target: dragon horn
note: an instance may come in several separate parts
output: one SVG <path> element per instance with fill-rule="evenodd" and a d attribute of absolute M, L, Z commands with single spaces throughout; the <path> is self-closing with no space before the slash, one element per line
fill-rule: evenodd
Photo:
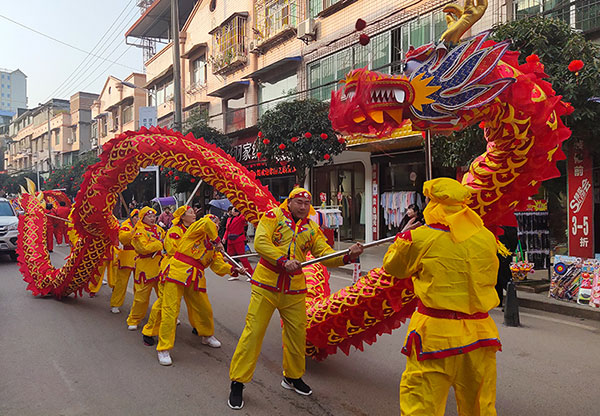
<path fill-rule="evenodd" d="M 21 192 L 21 194 L 26 194 L 28 193 L 26 189 L 21 185 L 19 185 Z"/>

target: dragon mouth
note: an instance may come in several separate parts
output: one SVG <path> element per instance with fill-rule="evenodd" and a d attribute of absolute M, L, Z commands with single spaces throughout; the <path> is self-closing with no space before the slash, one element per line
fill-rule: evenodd
<path fill-rule="evenodd" d="M 379 89 L 374 89 L 371 93 L 371 103 L 375 104 L 382 103 L 397 103 L 404 104 L 406 98 L 406 94 L 404 90 L 399 88 L 387 88 L 383 89 L 377 88 Z"/>

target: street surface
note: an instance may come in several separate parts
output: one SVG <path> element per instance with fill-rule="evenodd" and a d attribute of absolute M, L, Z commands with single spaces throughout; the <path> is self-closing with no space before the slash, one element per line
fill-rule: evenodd
<path fill-rule="evenodd" d="M 243 326 L 251 287 L 244 281 L 231 282 L 208 272 L 208 292 L 214 309 L 216 336 L 224 345 L 218 350 L 200 344 L 200 339 L 192 334 L 183 302 L 175 346 L 172 352 L 173 366 L 164 368 L 158 364 L 154 347 L 144 347 L 140 330 L 133 332 L 127 331 L 125 319 L 133 298 L 131 288 L 120 315 L 111 314 L 109 308 L 110 289 L 104 285 L 97 298 L 68 298 L 60 301 L 50 298 L 35 298 L 28 292 L 16 265 L 8 257 L 0 256 L 0 274 L 3 283 L 0 295 L 0 351 L 0 416 L 56 415 L 244 415 L 399 415 L 398 387 L 406 358 L 400 353 L 406 326 L 389 335 L 385 335 L 363 352 L 353 351 L 349 356 L 339 353 L 320 363 L 308 359 L 305 380 L 314 390 L 312 397 L 302 397 L 281 387 L 281 335 L 278 315 L 274 315 L 266 335 L 254 380 L 245 386 L 245 407 L 240 411 L 230 410 L 226 403 L 229 391 L 228 366 Z M 600 323 L 530 310 L 521 309 L 522 328 L 504 328 L 500 309 L 490 312 L 499 327 L 504 351 L 498 354 L 497 410 L 499 415 L 598 415 L 597 406 L 593 406 L 598 390 L 600 346 Z M 340 274 L 331 278 L 332 291 L 351 283 L 349 278 Z M 52 258 L 55 265 L 61 265 L 68 248 L 56 246 Z M 446 415 L 457 415 L 452 391 L 449 396 Z"/>

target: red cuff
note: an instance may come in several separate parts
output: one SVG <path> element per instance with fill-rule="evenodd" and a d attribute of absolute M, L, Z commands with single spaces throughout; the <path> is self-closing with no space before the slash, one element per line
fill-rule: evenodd
<path fill-rule="evenodd" d="M 283 269 L 285 264 L 289 259 L 285 256 L 282 256 L 277 260 L 276 265 Z"/>

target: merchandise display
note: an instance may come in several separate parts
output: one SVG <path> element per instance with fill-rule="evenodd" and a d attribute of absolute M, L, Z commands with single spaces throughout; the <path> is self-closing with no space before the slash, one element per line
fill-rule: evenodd
<path fill-rule="evenodd" d="M 524 211 L 526 212 L 515 212 L 518 224 L 518 237 L 521 242 L 523 250 L 527 253 L 528 260 L 533 264 L 535 269 L 548 269 L 550 262 L 550 245 L 548 219 L 548 211 L 534 212 Z"/>

